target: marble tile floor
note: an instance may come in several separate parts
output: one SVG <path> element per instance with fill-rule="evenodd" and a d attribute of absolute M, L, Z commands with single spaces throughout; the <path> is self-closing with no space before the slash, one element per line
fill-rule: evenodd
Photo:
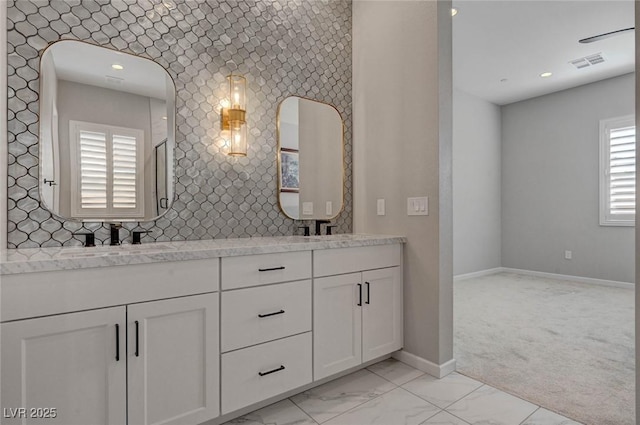
<path fill-rule="evenodd" d="M 226 424 L 261 425 L 473 425 L 579 425 L 579 423 L 455 372 L 441 379 L 437 379 L 394 359 L 388 359 L 364 369 L 309 390 L 231 421 Z"/>

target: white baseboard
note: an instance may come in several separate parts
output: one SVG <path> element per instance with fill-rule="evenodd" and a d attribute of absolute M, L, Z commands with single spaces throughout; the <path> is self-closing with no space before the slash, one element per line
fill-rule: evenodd
<path fill-rule="evenodd" d="M 425 359 L 402 350 L 393 353 L 392 357 L 402 362 L 437 378 L 442 378 L 455 371 L 456 369 L 456 360 L 452 359 L 441 365 L 436 364 Z"/>
<path fill-rule="evenodd" d="M 474 272 L 462 274 L 454 276 L 454 281 L 459 281 L 486 276 L 495 274 L 499 273 L 503 271 L 503 267 L 498 267 Z"/>
<path fill-rule="evenodd" d="M 631 289 L 635 289 L 635 284 L 626 282 L 598 279 L 585 277 L 566 275 L 535 271 L 511 268 L 502 268 L 501 272 L 503 272 L 540 277 L 584 283 L 604 286 Z"/>
<path fill-rule="evenodd" d="M 616 281 L 569 275 L 551 273 L 529 270 L 504 267 L 498 267 L 490 269 L 464 274 L 454 276 L 454 282 L 502 273 L 510 273 L 561 280 L 605 286 L 629 289 L 634 289 L 636 284 L 632 283 Z"/>

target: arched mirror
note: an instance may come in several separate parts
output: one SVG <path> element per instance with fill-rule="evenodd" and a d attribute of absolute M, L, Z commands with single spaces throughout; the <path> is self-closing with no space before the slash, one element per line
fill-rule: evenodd
<path fill-rule="evenodd" d="M 279 205 L 284 214 L 293 219 L 309 220 L 314 219 L 331 219 L 336 217 L 343 208 L 344 186 L 344 125 L 341 117 L 335 106 L 312 100 L 293 96 L 287 98 L 279 104 L 277 117 L 278 139 Z"/>
<path fill-rule="evenodd" d="M 168 210 L 174 197 L 175 89 L 173 81 L 165 69 L 151 60 L 78 41 L 64 40 L 51 45 L 42 53 L 40 69 L 40 194 L 43 205 L 57 216 L 72 220 L 117 222 L 154 220 Z"/>

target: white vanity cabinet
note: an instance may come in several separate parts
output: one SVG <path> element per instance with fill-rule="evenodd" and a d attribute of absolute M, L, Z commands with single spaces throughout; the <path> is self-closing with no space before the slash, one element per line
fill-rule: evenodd
<path fill-rule="evenodd" d="M 316 252 L 314 258 L 314 275 L 326 276 L 314 278 L 314 379 L 318 380 L 385 355 L 402 348 L 403 293 L 402 289 L 401 248 L 398 244 L 372 247 L 336 249 Z"/>
<path fill-rule="evenodd" d="M 102 297 L 100 292 L 86 301 L 86 305 L 97 306 L 118 297 L 124 305 L 3 322 L 0 326 L 2 374 L 1 403 L 4 413 L 3 424 L 118 425 L 196 425 L 219 415 L 219 294 L 210 291 L 218 291 L 218 259 L 159 265 L 160 271 L 172 270 L 163 276 L 157 275 L 153 266 L 148 266 L 154 281 L 137 276 L 138 266 L 128 266 L 101 270 L 103 277 L 121 276 L 123 281 L 112 282 L 117 290 L 124 284 L 132 285 L 127 291 Z M 77 288 L 70 304 L 75 308 L 81 307 L 87 294 L 79 285 L 94 277 L 97 269 L 50 273 L 47 278 L 55 283 L 58 279 L 72 289 Z M 40 287 L 43 276 L 38 272 L 24 275 L 3 276 L 3 284 L 9 285 L 12 295 L 21 290 L 28 291 L 30 284 Z M 41 316 L 53 309 L 63 309 L 63 293 L 46 305 L 37 293 L 31 293 L 34 304 L 28 314 Z M 174 298 L 143 302 L 139 299 L 153 299 L 154 292 L 185 294 Z M 186 281 L 173 281 L 174 290 L 170 290 L 169 281 L 179 275 L 188 276 Z M 33 416 L 47 413 L 46 408 L 55 408 L 55 412 L 44 418 Z M 211 292 L 197 295 L 186 295 L 206 288 Z M 11 413 L 10 409 L 26 408 L 26 413 Z M 74 279 L 68 280 L 69 274 L 75 274 Z"/>
<path fill-rule="evenodd" d="M 131 305 L 127 306 L 128 417 L 128 425 L 172 425 L 199 424 L 219 414 L 219 335 L 218 294 L 213 293 Z"/>
<path fill-rule="evenodd" d="M 2 371 L 1 389 L 3 413 L 2 423 L 8 425 L 18 424 L 103 425 L 121 425 L 126 423 L 126 380 L 125 325 L 126 307 L 116 307 L 6 323 L 0 325 L 2 341 L 1 351 Z M 37 417 L 48 412 L 30 409 L 56 409 L 46 417 Z M 26 408 L 26 411 L 8 410 Z"/>
<path fill-rule="evenodd" d="M 340 235 L 323 241 L 295 238 L 296 247 L 292 252 L 289 239 L 257 241 L 210 242 L 231 245 L 228 251 L 203 252 L 197 245 L 190 259 L 188 250 L 175 256 L 175 260 L 148 263 L 112 265 L 112 261 L 130 262 L 130 257 L 117 257 L 117 251 L 97 251 L 89 266 L 61 259 L 59 264 L 35 263 L 31 272 L 2 273 L 0 289 L 0 348 L 2 376 L 0 390 L 3 424 L 108 425 L 218 425 L 248 411 L 320 383 L 344 371 L 355 371 L 402 348 L 402 238 Z M 248 243 L 246 255 L 239 255 L 238 243 Z M 53 268 L 45 273 L 41 267 Z"/>

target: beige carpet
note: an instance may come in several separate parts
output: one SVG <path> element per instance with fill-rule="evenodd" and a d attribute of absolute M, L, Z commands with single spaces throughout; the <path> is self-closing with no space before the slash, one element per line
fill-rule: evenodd
<path fill-rule="evenodd" d="M 634 290 L 615 288 L 505 273 L 495 275 L 456 282 L 454 288 L 454 352 L 459 372 L 588 425 L 635 425 Z"/>

